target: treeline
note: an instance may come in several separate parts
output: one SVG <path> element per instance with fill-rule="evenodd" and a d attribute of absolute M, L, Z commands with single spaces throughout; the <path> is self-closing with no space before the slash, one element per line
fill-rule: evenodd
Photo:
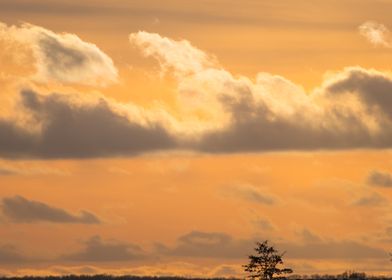
<path fill-rule="evenodd" d="M 165 276 L 119 276 L 107 275 L 104 274 L 100 275 L 77 275 L 55 276 L 35 276 L 13 277 L 1 277 L 0 275 L 0 280 L 241 280 L 238 278 L 192 278 Z M 380 276 L 368 276 L 364 273 L 354 272 L 346 272 L 336 275 L 321 275 L 317 274 L 311 275 L 291 275 L 286 278 L 275 278 L 278 280 L 284 280 L 282 279 L 291 280 L 392 280 L 392 277 Z"/>
<path fill-rule="evenodd" d="M 236 278 L 191 278 L 171 276 L 116 276 L 104 274 L 98 275 L 75 275 L 53 276 L 32 276 L 14 277 L 0 276 L 0 280 L 240 280 Z"/>

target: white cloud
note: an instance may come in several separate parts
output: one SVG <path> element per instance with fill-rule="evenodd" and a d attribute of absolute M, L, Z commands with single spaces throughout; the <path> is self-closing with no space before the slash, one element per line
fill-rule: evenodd
<path fill-rule="evenodd" d="M 201 121 L 204 130 L 200 130 L 198 137 L 192 148 L 210 152 L 231 152 L 275 150 L 345 149 L 360 148 L 377 148 L 390 147 L 392 143 L 392 132 L 389 128 L 392 123 L 392 111 L 390 110 L 392 102 L 392 79 L 388 74 L 358 67 L 350 67 L 329 77 L 319 88 L 309 92 L 283 77 L 260 72 L 254 80 L 240 75 L 236 76 L 219 66 L 214 59 L 208 60 L 209 56 L 186 41 L 177 41 L 155 34 L 139 32 L 130 35 L 131 42 L 140 48 L 144 55 L 156 58 L 164 71 L 170 70 L 177 80 L 177 89 L 179 101 L 187 101 L 183 107 L 189 108 L 192 103 L 196 112 L 202 111 L 208 118 Z"/>
<path fill-rule="evenodd" d="M 35 61 L 36 73 L 34 79 L 41 82 L 48 82 L 53 81 L 63 83 L 72 83 L 97 86 L 104 86 L 117 81 L 118 72 L 111 58 L 95 45 L 84 41 L 74 34 L 66 33 L 56 33 L 45 28 L 26 23 L 19 26 L 12 25 L 10 26 L 0 22 L 0 40 L 7 45 L 11 49 L 16 43 L 24 47 L 16 50 L 21 51 L 31 50 Z"/>
<path fill-rule="evenodd" d="M 359 30 L 360 34 L 366 38 L 369 42 L 376 46 L 391 47 L 392 45 L 391 37 L 391 33 L 385 25 L 372 21 L 368 21 L 359 26 Z"/>

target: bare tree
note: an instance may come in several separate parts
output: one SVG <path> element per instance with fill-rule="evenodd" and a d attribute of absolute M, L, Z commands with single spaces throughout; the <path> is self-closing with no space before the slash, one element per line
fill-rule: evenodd
<path fill-rule="evenodd" d="M 290 268 L 278 268 L 277 266 L 283 264 L 282 258 L 285 252 L 279 253 L 273 246 L 269 246 L 268 241 L 268 239 L 261 243 L 257 242 L 257 246 L 255 250 L 257 254 L 249 256 L 249 264 L 243 266 L 245 271 L 249 273 L 248 277 L 251 279 L 269 280 L 276 279 L 285 279 L 284 275 L 292 273 L 294 271 Z"/>

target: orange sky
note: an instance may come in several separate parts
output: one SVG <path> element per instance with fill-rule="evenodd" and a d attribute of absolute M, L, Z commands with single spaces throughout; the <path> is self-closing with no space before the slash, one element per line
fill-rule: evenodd
<path fill-rule="evenodd" d="M 3 0 L 0 4 L 0 83 L 1 87 L 0 130 L 0 275 L 95 273 L 204 276 L 243 276 L 242 268 L 256 241 L 268 239 L 286 254 L 286 262 L 298 274 L 339 273 L 351 269 L 374 274 L 391 274 L 388 252 L 392 241 L 391 212 L 392 165 L 390 149 L 392 145 L 392 76 L 389 69 L 392 43 L 390 10 L 392 2 L 387 0 L 275 1 L 234 0 L 168 1 L 48 1 Z"/>

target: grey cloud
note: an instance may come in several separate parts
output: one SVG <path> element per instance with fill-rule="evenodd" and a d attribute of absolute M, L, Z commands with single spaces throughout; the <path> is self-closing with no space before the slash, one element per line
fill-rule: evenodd
<path fill-rule="evenodd" d="M 251 253 L 254 247 L 256 241 L 264 240 L 264 238 L 239 239 L 235 239 L 224 233 L 213 233 L 193 231 L 179 238 L 176 246 L 171 248 L 160 244 L 158 247 L 159 252 L 166 255 L 184 257 L 242 259 Z M 354 241 L 348 240 L 337 241 L 331 240 L 323 240 L 309 231 L 305 230 L 302 234 L 302 242 L 279 242 L 274 244 L 278 250 L 286 251 L 287 258 L 302 259 L 360 259 L 385 258 L 388 254 L 383 249 L 375 248 Z"/>
<path fill-rule="evenodd" d="M 159 253 L 173 256 L 207 258 L 245 258 L 250 249 L 254 246 L 254 242 L 247 240 L 234 240 L 231 236 L 224 233 L 214 233 L 195 231 L 189 233 L 178 238 L 177 245 L 173 248 L 166 247 L 165 245 L 160 244 L 157 246 Z"/>
<path fill-rule="evenodd" d="M 370 195 L 366 195 L 360 198 L 353 202 L 353 205 L 358 206 L 381 206 L 388 205 L 389 202 L 388 201 L 385 197 L 380 195 L 376 193 L 374 193 Z"/>
<path fill-rule="evenodd" d="M 147 18 L 153 18 L 157 17 L 167 22 L 178 22 L 204 24 L 219 23 L 217 24 L 255 25 L 272 28 L 279 28 L 283 27 L 287 28 L 322 29 L 352 30 L 356 23 L 350 23 L 346 21 L 332 22 L 329 20 L 313 20 L 296 17 L 289 18 L 273 12 L 274 10 L 282 8 L 282 3 L 277 4 L 260 2 L 251 4 L 248 11 L 245 16 L 241 14 L 227 11 L 218 5 L 200 9 L 189 10 L 187 6 L 180 3 L 182 1 L 169 3 L 163 7 L 159 5 L 159 1 L 154 0 L 143 6 L 129 2 L 125 5 L 120 1 L 112 1 L 110 6 L 104 5 L 97 3 L 92 4 L 84 2 L 76 3 L 70 3 L 66 1 L 57 1 L 37 0 L 33 3 L 26 1 L 20 1 L 16 4 L 13 0 L 2 0 L 0 3 L 0 12 L 8 13 L 27 14 L 53 14 L 66 17 L 70 15 L 77 16 L 91 16 L 96 15 L 108 17 Z M 230 6 L 236 11 L 239 7 L 244 8 L 243 1 L 240 5 L 237 1 L 232 1 L 224 7 Z M 293 9 L 293 5 L 289 2 L 284 4 L 286 10 Z M 324 1 L 319 0 L 317 6 L 325 5 Z M 302 8 L 309 9 L 308 5 Z M 253 14 L 256 9 L 259 12 Z M 259 15 L 263 12 L 263 16 Z M 255 9 L 255 4 L 258 8 Z"/>
<path fill-rule="evenodd" d="M 321 240 L 321 238 L 309 230 L 304 228 L 300 234 L 301 237 L 305 243 L 311 243 L 320 242 Z"/>
<path fill-rule="evenodd" d="M 0 120 L 0 156 L 7 158 L 81 158 L 111 156 L 135 155 L 145 152 L 171 148 L 175 146 L 175 141 L 161 125 L 156 123 L 150 123 L 143 125 L 136 121 L 131 120 L 127 117 L 111 108 L 111 104 L 105 99 L 97 99 L 91 104 L 75 104 L 70 96 L 55 93 L 48 95 L 40 95 L 30 90 L 25 90 L 20 93 L 20 105 L 27 115 L 31 115 L 35 123 L 42 125 L 38 131 L 32 131 L 22 126 L 18 126 L 13 120 L 9 119 Z"/>
<path fill-rule="evenodd" d="M 370 173 L 367 178 L 367 183 L 371 185 L 382 187 L 392 187 L 392 176 L 390 173 L 386 172 L 378 171 L 379 170 L 375 170 L 371 172 Z"/>
<path fill-rule="evenodd" d="M 374 109 L 379 109 L 379 112 L 386 115 L 390 121 L 392 114 L 392 93 L 391 95 L 392 87 L 392 82 L 391 78 L 378 72 L 363 71 L 363 69 L 353 68 L 346 72 L 344 77 L 329 85 L 326 89 L 327 92 L 334 95 L 351 93 L 358 97 L 367 108 L 370 114 L 375 114 L 379 113 Z"/>
<path fill-rule="evenodd" d="M 268 231 L 273 230 L 275 230 L 275 227 L 268 219 L 258 218 L 253 221 L 253 222 L 256 226 L 262 230 Z"/>
<path fill-rule="evenodd" d="M 0 176 L 5 176 L 18 174 L 15 170 L 4 168 L 0 168 Z"/>
<path fill-rule="evenodd" d="M 260 189 L 252 185 L 244 184 L 239 184 L 235 185 L 227 186 L 221 188 L 221 191 L 224 196 L 232 197 L 235 198 L 239 198 L 246 201 L 251 202 L 268 205 L 273 205 L 277 203 L 277 199 L 271 195 Z"/>
<path fill-rule="evenodd" d="M 51 206 L 38 201 L 28 200 L 20 196 L 3 198 L 0 205 L 0 209 L 7 220 L 11 222 L 20 223 L 48 222 L 55 223 L 70 223 L 93 224 L 97 224 L 101 222 L 95 215 L 87 211 L 83 211 L 78 215 L 72 214 L 62 209 Z"/>
<path fill-rule="evenodd" d="M 320 119 L 315 118 L 309 121 L 306 110 L 298 108 L 290 118 L 284 117 L 275 113 L 265 102 L 256 102 L 253 92 L 247 86 L 237 88 L 238 96 L 234 98 L 227 96 L 221 97 L 221 102 L 231 117 L 231 124 L 227 127 L 220 130 L 212 131 L 204 135 L 197 145 L 199 149 L 209 152 L 243 152 L 293 150 L 327 150 L 369 148 L 387 148 L 392 146 L 392 132 L 389 128 L 392 122 L 392 79 L 378 72 L 373 72 L 358 68 L 349 68 L 323 88 L 321 93 L 314 93 L 313 98 L 319 98 L 324 104 L 331 103 L 332 105 L 324 105 L 324 113 Z M 350 98 L 358 98 L 365 111 L 366 117 L 351 109 L 344 106 L 337 98 L 342 96 Z M 372 118 L 379 129 L 372 131 L 363 120 Z"/>
<path fill-rule="evenodd" d="M 213 274 L 214 277 L 231 277 L 240 276 L 238 270 L 239 270 L 237 266 L 223 265 L 222 265 L 215 270 Z"/>
<path fill-rule="evenodd" d="M 16 248 L 10 245 L 2 245 L 4 246 L 0 246 L 0 263 L 19 263 L 27 261 L 27 258 L 25 257 L 16 250 Z"/>
<path fill-rule="evenodd" d="M 317 242 L 302 244 L 286 243 L 282 243 L 278 246 L 288 252 L 286 253 L 287 258 L 308 259 L 344 259 L 348 260 L 355 259 L 383 259 L 388 256 L 387 252 L 381 249 L 377 248 L 370 247 L 354 241 L 326 241 L 322 242 Z"/>
<path fill-rule="evenodd" d="M 123 261 L 134 261 L 142 259 L 145 257 L 143 250 L 137 245 L 125 243 L 114 240 L 110 241 L 106 241 L 102 240 L 100 236 L 95 236 L 87 240 L 84 244 L 85 248 L 79 252 L 67 255 L 64 255 L 61 259 L 69 261 L 84 262 L 100 262 Z"/>
<path fill-rule="evenodd" d="M 304 150 L 334 150 L 367 148 L 376 149 L 392 147 L 392 93 L 392 79 L 387 73 L 355 67 L 348 68 L 327 78 L 320 87 L 308 93 L 304 89 L 282 77 L 260 72 L 254 81 L 245 76 L 236 76 L 211 61 L 206 54 L 186 41 L 177 41 L 151 33 L 140 31 L 130 34 L 130 42 L 142 50 L 143 55 L 156 58 L 163 72 L 172 71 L 178 82 L 178 95 L 191 91 L 196 95 L 200 94 L 201 99 L 208 94 L 207 102 L 211 100 L 221 118 L 216 118 L 215 122 L 224 122 L 224 125 L 206 130 L 189 145 L 193 149 L 214 153 L 256 152 Z M 205 108 L 200 106 L 200 111 Z"/>

